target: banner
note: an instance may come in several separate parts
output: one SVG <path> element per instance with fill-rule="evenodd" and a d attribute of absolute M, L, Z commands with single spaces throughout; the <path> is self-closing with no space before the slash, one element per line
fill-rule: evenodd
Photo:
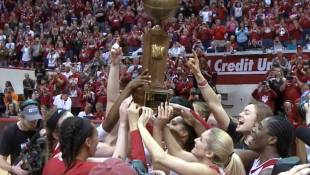
<path fill-rule="evenodd" d="M 272 65 L 272 59 L 277 56 L 274 54 L 248 54 L 236 55 L 230 54 L 232 55 L 219 55 L 207 56 L 207 61 L 209 66 L 213 72 L 217 72 L 217 84 L 221 85 L 244 84 L 256 84 L 261 81 L 263 81 L 266 77 L 266 73 L 271 69 Z M 283 53 L 283 56 L 290 60 L 293 55 L 292 53 Z M 310 53 L 304 53 L 309 57 Z"/>

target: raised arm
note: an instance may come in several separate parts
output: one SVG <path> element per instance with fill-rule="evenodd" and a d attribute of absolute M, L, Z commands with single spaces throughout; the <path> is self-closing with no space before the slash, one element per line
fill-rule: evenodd
<path fill-rule="evenodd" d="M 112 47 L 110 55 L 111 55 L 111 64 L 108 77 L 107 90 L 107 99 L 106 114 L 108 114 L 112 106 L 116 101 L 118 96 L 119 96 L 120 92 L 119 72 L 120 66 L 120 60 L 122 59 L 123 55 L 122 49 L 121 47 Z M 117 42 L 112 46 L 116 45 L 117 46 L 119 41 L 118 39 Z"/>
<path fill-rule="evenodd" d="M 131 149 L 130 158 L 133 160 L 140 160 L 145 166 L 146 164 L 146 159 L 144 151 L 144 148 L 141 136 L 139 131 L 138 128 L 137 122 L 139 117 L 139 112 L 140 108 L 134 103 L 132 103 L 128 109 L 128 116 L 129 128 L 131 140 L 130 145 L 131 143 Z"/>
<path fill-rule="evenodd" d="M 119 109 L 119 113 L 120 117 L 119 121 L 120 121 L 118 132 L 117 140 L 115 150 L 112 157 L 117 158 L 119 158 L 125 160 L 127 156 L 127 152 L 128 134 L 127 135 L 128 128 L 127 124 L 128 120 L 127 109 L 131 100 L 131 98 L 127 99 L 122 103 Z"/>
<path fill-rule="evenodd" d="M 222 129 L 227 130 L 228 126 L 230 122 L 230 118 L 224 109 L 220 101 L 215 93 L 203 76 L 200 69 L 199 64 L 199 60 L 197 55 L 195 51 L 193 51 L 194 58 L 190 58 L 188 62 L 188 66 L 189 66 L 191 71 L 194 75 L 197 81 L 203 97 L 210 109 L 218 123 L 218 126 Z"/>
<path fill-rule="evenodd" d="M 162 105 L 158 106 L 158 115 L 154 122 L 156 130 L 160 131 L 161 134 L 164 133 L 164 140 L 168 149 L 168 152 L 174 156 L 175 156 L 184 160 L 191 161 L 197 161 L 197 160 L 191 153 L 184 151 L 180 145 L 178 143 L 175 138 L 171 133 L 169 128 L 168 128 L 166 124 L 170 121 L 170 117 L 172 112 L 174 109 L 166 103 L 164 104 L 166 105 L 160 104 Z M 159 143 L 157 139 L 157 141 L 160 145 L 161 143 L 160 141 Z M 174 104 L 175 107 L 178 104 Z M 156 140 L 155 136 L 154 134 L 154 139 Z"/>
<path fill-rule="evenodd" d="M 138 77 L 130 82 L 125 88 L 115 102 L 111 108 L 110 112 L 106 115 L 108 115 L 106 120 L 102 122 L 102 125 L 101 125 L 104 130 L 109 133 L 113 128 L 117 122 L 119 118 L 119 108 L 124 99 L 126 99 L 132 92 L 134 90 L 138 87 L 142 86 L 144 84 L 148 84 L 150 83 L 149 79 L 151 78 L 147 75 L 147 70 L 146 70 Z"/>
<path fill-rule="evenodd" d="M 145 127 L 146 124 L 153 114 L 152 110 L 148 108 L 142 107 L 143 110 L 142 114 L 139 119 L 138 123 L 138 127 L 139 129 L 144 143 L 152 156 L 154 162 L 152 163 L 159 163 L 167 168 L 180 174 L 202 175 L 208 174 L 210 175 L 217 174 L 217 173 L 206 165 L 199 163 L 188 162 L 176 157 L 170 155 L 165 152 L 160 146 L 152 137 L 148 131 Z"/>
<path fill-rule="evenodd" d="M 177 110 L 181 111 L 179 112 L 182 117 L 187 124 L 193 127 L 196 133 L 196 134 L 200 136 L 202 133 L 208 129 L 209 129 L 209 127 L 205 121 L 197 114 L 189 108 L 183 106 L 178 104 L 170 103 L 169 105 L 173 107 L 175 111 L 176 110 Z"/>

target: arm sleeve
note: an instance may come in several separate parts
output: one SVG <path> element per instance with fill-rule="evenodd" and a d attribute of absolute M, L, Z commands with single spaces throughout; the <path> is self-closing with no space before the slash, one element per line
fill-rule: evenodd
<path fill-rule="evenodd" d="M 202 119 L 195 111 L 191 110 L 191 112 L 195 119 L 199 121 L 206 129 L 210 129 L 211 128 L 207 123 L 207 122 Z"/>
<path fill-rule="evenodd" d="M 14 136 L 12 132 L 11 132 L 9 128 L 11 127 L 6 127 L 1 135 L 2 136 L 0 140 L 0 155 L 7 157 L 8 156 L 11 154 L 12 150 L 11 151 L 12 146 L 12 142 L 11 138 L 14 138 Z"/>
<path fill-rule="evenodd" d="M 132 160 L 138 160 L 142 161 L 145 166 L 146 164 L 146 159 L 144 151 L 144 148 L 141 136 L 139 130 L 135 130 L 130 133 L 131 139 L 131 152 L 130 156 Z"/>

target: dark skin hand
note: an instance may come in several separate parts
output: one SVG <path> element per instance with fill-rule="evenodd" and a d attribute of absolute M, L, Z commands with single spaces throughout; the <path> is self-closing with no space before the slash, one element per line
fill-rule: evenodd
<path fill-rule="evenodd" d="M 150 83 L 150 75 L 148 75 L 148 70 L 145 70 L 142 74 L 135 79 L 130 82 L 125 88 L 115 102 L 111 108 L 110 112 L 107 115 L 106 121 L 102 122 L 102 128 L 107 132 L 111 132 L 117 122 L 119 118 L 119 108 L 122 102 L 129 96 L 130 96 L 133 91 L 139 87 L 140 87 L 144 85 L 149 85 Z"/>

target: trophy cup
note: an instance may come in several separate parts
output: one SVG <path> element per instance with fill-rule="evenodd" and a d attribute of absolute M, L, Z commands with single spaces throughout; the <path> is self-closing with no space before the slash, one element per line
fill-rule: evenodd
<path fill-rule="evenodd" d="M 170 43 L 170 39 L 168 35 L 161 26 L 162 21 L 166 20 L 170 17 L 175 15 L 179 4 L 179 0 L 143 0 L 144 9 L 147 14 L 152 18 L 154 23 L 154 27 L 144 34 L 143 43 L 143 53 L 142 66 L 144 70 L 148 68 L 148 74 L 151 75 L 151 84 L 137 89 L 133 95 L 133 99 L 137 104 L 146 106 L 156 110 L 162 101 L 163 102 L 168 101 L 172 95 L 172 91 L 167 89 L 164 84 L 165 79 L 165 75 L 167 67 L 168 51 Z"/>

